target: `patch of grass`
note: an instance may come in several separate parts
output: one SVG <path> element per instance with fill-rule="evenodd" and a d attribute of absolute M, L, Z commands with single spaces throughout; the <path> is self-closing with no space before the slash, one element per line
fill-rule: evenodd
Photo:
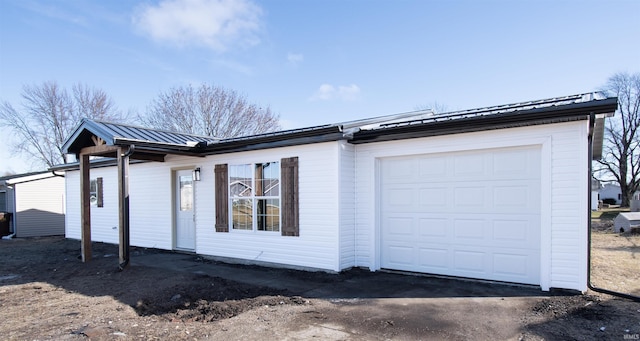
<path fill-rule="evenodd" d="M 609 208 L 603 209 L 599 211 L 592 211 L 591 214 L 591 219 L 608 220 L 612 220 L 621 212 L 629 212 L 629 208 L 622 208 L 618 207 L 616 208 Z"/>

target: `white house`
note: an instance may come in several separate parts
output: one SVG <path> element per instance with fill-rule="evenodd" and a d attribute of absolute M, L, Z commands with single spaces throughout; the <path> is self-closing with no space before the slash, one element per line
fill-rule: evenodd
<path fill-rule="evenodd" d="M 631 230 L 631 228 L 640 228 L 640 212 L 620 212 L 614 220 L 614 231 L 620 233 Z"/>
<path fill-rule="evenodd" d="M 600 188 L 598 192 L 599 194 L 600 200 L 610 199 L 615 200 L 616 204 L 616 205 L 620 205 L 622 197 L 621 192 L 622 194 L 620 186 L 615 184 L 609 183 L 610 184 L 605 184 Z"/>
<path fill-rule="evenodd" d="M 218 139 L 87 120 L 82 121 L 64 146 L 66 152 L 80 156 L 80 172 L 77 163 L 55 167 L 66 171 L 67 237 L 82 239 L 83 233 L 95 241 L 117 243 L 129 236 L 132 245 L 172 250 L 186 250 L 203 255 L 333 271 L 359 267 L 375 270 L 388 269 L 539 285 L 542 289 L 559 288 L 587 290 L 587 245 L 590 175 L 590 157 L 600 158 L 605 117 L 616 110 L 618 99 L 599 97 L 596 93 L 571 96 L 441 114 L 421 112 L 230 139 Z M 109 158 L 93 164 L 88 174 L 88 156 L 97 154 L 119 158 L 119 168 Z M 96 199 L 88 213 L 88 188 Z M 148 160 L 129 165 L 126 158 Z M 130 216 L 129 226 L 123 217 Z"/>
<path fill-rule="evenodd" d="M 595 179 L 591 179 L 591 209 L 592 211 L 596 211 L 600 209 L 600 202 L 599 190 L 601 186 L 600 182 L 599 181 Z"/>
<path fill-rule="evenodd" d="M 0 211 L 12 213 L 10 233 L 17 237 L 26 237 L 60 235 L 65 235 L 65 182 L 64 177 L 55 175 L 49 171 L 45 171 L 0 177 Z"/>

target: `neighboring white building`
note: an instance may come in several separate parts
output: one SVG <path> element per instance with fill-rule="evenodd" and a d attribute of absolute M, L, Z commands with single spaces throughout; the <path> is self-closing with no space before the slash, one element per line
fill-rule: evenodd
<path fill-rule="evenodd" d="M 615 111 L 618 100 L 588 94 L 434 115 L 422 113 L 400 115 L 223 140 L 107 123 L 83 120 L 64 146 L 68 154 L 92 149 L 96 141 L 129 149 L 132 157 L 160 160 L 129 165 L 130 244 L 163 249 L 189 250 L 198 254 L 248 261 L 336 271 L 356 267 L 399 270 L 539 285 L 542 289 L 559 288 L 587 290 L 587 251 L 589 148 L 593 145 L 594 158 L 600 157 L 605 116 Z M 107 162 L 92 167 L 89 178 L 102 182 L 102 207 L 91 208 L 91 238 L 95 241 L 118 243 L 118 201 L 117 170 Z M 80 176 L 76 163 L 55 167 L 66 170 L 67 217 L 66 236 L 81 239 Z"/>
<path fill-rule="evenodd" d="M 600 209 L 600 198 L 599 194 L 600 186 L 601 186 L 599 181 L 595 179 L 591 179 L 591 209 L 592 211 L 596 211 Z"/>
<path fill-rule="evenodd" d="M 65 200 L 64 196 L 65 186 L 64 177 L 56 176 L 51 171 L 38 172 L 0 177 L 0 211 L 12 213 L 10 232 L 17 237 L 26 237 L 60 235 L 65 235 Z"/>
<path fill-rule="evenodd" d="M 621 197 L 621 189 L 619 185 L 613 184 L 606 184 L 602 186 L 598 192 L 599 194 L 600 200 L 611 199 L 615 200 L 617 206 L 621 204 L 622 195 Z"/>
<path fill-rule="evenodd" d="M 614 231 L 619 233 L 632 230 L 630 228 L 636 228 L 640 227 L 640 212 L 620 212 L 614 220 Z"/>

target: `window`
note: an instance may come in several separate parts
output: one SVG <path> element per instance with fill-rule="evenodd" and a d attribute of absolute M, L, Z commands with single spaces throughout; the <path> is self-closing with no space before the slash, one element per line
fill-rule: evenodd
<path fill-rule="evenodd" d="M 281 158 L 278 166 L 278 162 L 240 165 L 216 164 L 214 169 L 215 181 L 215 232 L 229 232 L 230 225 L 237 229 L 256 230 L 264 229 L 266 230 L 279 231 L 282 236 L 300 237 L 299 212 L 298 157 Z M 258 179 L 258 187 L 253 183 Z M 235 219 L 232 224 L 228 219 Z M 234 203 L 236 209 L 234 213 Z"/>
<path fill-rule="evenodd" d="M 180 211 L 189 211 L 193 209 L 193 180 L 191 175 L 186 176 L 180 176 L 179 179 L 180 201 L 179 205 Z"/>
<path fill-rule="evenodd" d="M 103 207 L 103 178 L 99 177 L 90 181 L 90 202 L 91 206 L 96 207 Z"/>
<path fill-rule="evenodd" d="M 229 201 L 231 228 L 235 230 L 266 231 L 280 232 L 280 162 L 268 162 L 264 163 L 233 165 L 228 165 Z"/>

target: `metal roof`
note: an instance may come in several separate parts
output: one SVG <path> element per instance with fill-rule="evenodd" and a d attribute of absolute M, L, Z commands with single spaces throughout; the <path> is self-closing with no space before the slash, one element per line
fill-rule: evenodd
<path fill-rule="evenodd" d="M 135 146 L 135 152 L 139 159 L 156 160 L 151 155 L 179 154 L 197 156 L 297 145 L 339 140 L 345 140 L 355 144 L 486 130 L 562 122 L 587 119 L 590 114 L 611 114 L 617 109 L 617 98 L 607 98 L 597 93 L 581 94 L 547 99 L 437 114 L 427 110 L 383 116 L 334 124 L 281 131 L 256 135 L 223 139 L 212 137 L 166 131 L 135 126 L 83 119 L 63 146 L 64 153 L 78 153 L 83 148 L 95 145 L 94 136 L 99 137 L 108 145 Z M 596 122 L 594 134 L 594 156 L 599 156 L 597 149 L 601 149 L 604 118 L 600 117 Z"/>
<path fill-rule="evenodd" d="M 501 115 L 534 110 L 559 108 L 565 106 L 608 99 L 598 93 L 586 93 L 575 95 L 510 104 L 465 110 L 456 111 L 433 115 L 425 118 L 421 118 L 413 120 L 407 120 L 399 122 L 384 123 L 373 129 L 380 129 L 405 126 L 419 124 L 444 122 L 454 120 L 476 118 L 486 116 Z"/>
<path fill-rule="evenodd" d="M 194 145 L 201 142 L 215 142 L 218 138 L 191 134 L 182 133 L 153 129 L 130 125 L 98 121 L 84 118 L 79 124 L 63 146 L 63 150 L 67 153 L 77 153 L 81 148 L 89 143 L 92 134 L 104 140 L 107 145 L 127 144 L 125 142 L 190 148 Z"/>
<path fill-rule="evenodd" d="M 587 119 L 591 113 L 602 116 L 601 114 L 612 115 L 617 108 L 617 98 L 607 98 L 598 93 L 581 94 L 540 100 L 451 112 L 401 121 L 382 123 L 378 125 L 361 129 L 354 133 L 349 142 L 354 144 L 375 142 L 478 131 L 564 122 Z M 604 117 L 598 117 L 595 123 L 594 140 L 594 158 L 600 158 L 604 128 Z"/>

